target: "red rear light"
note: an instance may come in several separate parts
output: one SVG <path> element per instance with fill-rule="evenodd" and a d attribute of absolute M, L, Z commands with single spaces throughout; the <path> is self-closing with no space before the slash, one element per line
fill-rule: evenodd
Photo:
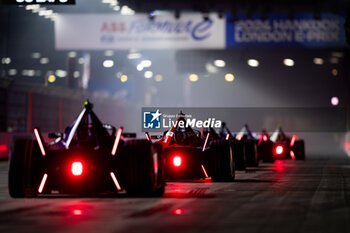
<path fill-rule="evenodd" d="M 73 162 L 71 167 L 71 171 L 74 176 L 78 176 L 82 175 L 83 171 L 83 164 L 80 162 Z"/>
<path fill-rule="evenodd" d="M 266 135 L 263 135 L 263 141 L 267 141 L 268 139 Z"/>
<path fill-rule="evenodd" d="M 182 158 L 179 156 L 175 156 L 173 159 L 173 165 L 176 167 L 180 167 L 182 164 Z"/>
<path fill-rule="evenodd" d="M 176 209 L 172 212 L 176 215 L 182 215 L 184 211 L 182 210 L 184 209 Z"/>
<path fill-rule="evenodd" d="M 291 157 L 294 161 L 295 159 L 295 155 L 293 151 L 291 149 L 290 154 Z"/>
<path fill-rule="evenodd" d="M 277 155 L 281 155 L 282 154 L 284 150 L 283 146 L 280 145 L 276 147 L 275 151 Z"/>

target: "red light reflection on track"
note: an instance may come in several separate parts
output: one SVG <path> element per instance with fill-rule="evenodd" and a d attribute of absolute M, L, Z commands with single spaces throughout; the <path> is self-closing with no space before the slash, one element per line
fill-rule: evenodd
<path fill-rule="evenodd" d="M 182 215 L 184 212 L 184 210 L 179 208 L 177 209 L 176 209 L 172 212 L 176 215 Z"/>
<path fill-rule="evenodd" d="M 276 160 L 275 163 L 276 167 L 276 171 L 279 173 L 283 171 L 284 169 L 284 161 L 280 160 Z"/>

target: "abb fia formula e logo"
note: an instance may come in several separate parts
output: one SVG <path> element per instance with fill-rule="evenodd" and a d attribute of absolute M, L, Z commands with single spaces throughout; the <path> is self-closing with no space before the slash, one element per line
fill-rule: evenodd
<path fill-rule="evenodd" d="M 144 111 L 143 114 L 143 128 L 146 129 L 160 129 L 161 127 L 161 117 L 162 113 L 159 112 L 159 109 L 156 109 L 158 110 L 154 112 L 150 111 Z"/>

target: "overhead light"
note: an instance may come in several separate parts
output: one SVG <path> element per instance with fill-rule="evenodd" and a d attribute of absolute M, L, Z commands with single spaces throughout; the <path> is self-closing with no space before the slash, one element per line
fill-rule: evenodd
<path fill-rule="evenodd" d="M 331 56 L 341 58 L 345 55 L 344 54 L 343 52 L 332 52 Z"/>
<path fill-rule="evenodd" d="M 314 64 L 321 65 L 325 62 L 324 61 L 322 58 L 316 57 L 313 59 Z"/>
<path fill-rule="evenodd" d="M 49 58 L 44 57 L 40 59 L 40 63 L 43 64 L 48 64 L 49 62 Z"/>
<path fill-rule="evenodd" d="M 16 75 L 17 74 L 17 70 L 15 69 L 9 69 L 8 74 L 12 76 Z"/>
<path fill-rule="evenodd" d="M 163 76 L 159 74 L 155 75 L 155 81 L 157 82 L 161 82 L 163 80 Z"/>
<path fill-rule="evenodd" d="M 339 58 L 337 57 L 331 57 L 330 60 L 331 65 L 332 64 L 336 64 L 339 63 Z"/>
<path fill-rule="evenodd" d="M 22 75 L 24 76 L 28 76 L 31 77 L 35 76 L 35 70 L 29 69 L 25 69 L 22 71 Z"/>
<path fill-rule="evenodd" d="M 153 72 L 151 71 L 147 71 L 144 73 L 144 77 L 147 78 L 152 78 L 153 76 Z"/>
<path fill-rule="evenodd" d="M 121 15 L 134 15 L 135 13 L 132 9 L 125 5 L 123 6 L 122 6 L 121 10 L 120 14 L 121 12 Z"/>
<path fill-rule="evenodd" d="M 55 82 L 56 81 L 56 77 L 53 75 L 49 75 L 48 78 L 48 82 L 51 83 Z"/>
<path fill-rule="evenodd" d="M 225 76 L 225 80 L 228 82 L 230 82 L 234 81 L 234 75 L 230 73 L 227 73 Z"/>
<path fill-rule="evenodd" d="M 137 66 L 137 70 L 140 71 L 142 71 L 144 68 L 142 64 L 138 64 Z"/>
<path fill-rule="evenodd" d="M 153 63 L 149 60 L 143 60 L 143 62 L 142 60 L 140 64 L 144 67 L 150 67 L 152 64 Z"/>
<path fill-rule="evenodd" d="M 191 74 L 189 75 L 189 79 L 191 82 L 195 82 L 199 80 L 197 79 L 199 79 L 197 74 Z"/>
<path fill-rule="evenodd" d="M 218 60 L 220 59 L 214 61 L 214 65 L 218 67 L 225 67 L 226 64 L 224 60 Z"/>
<path fill-rule="evenodd" d="M 84 58 L 79 58 L 78 61 L 79 64 L 84 64 Z"/>
<path fill-rule="evenodd" d="M 284 65 L 288 66 L 292 67 L 290 66 L 294 66 L 294 60 L 288 58 L 283 60 Z"/>
<path fill-rule="evenodd" d="M 68 57 L 73 58 L 77 56 L 77 52 L 73 51 L 71 51 L 68 53 Z"/>
<path fill-rule="evenodd" d="M 219 69 L 210 63 L 207 63 L 205 67 L 208 72 L 211 73 L 217 73 L 218 70 Z"/>
<path fill-rule="evenodd" d="M 141 53 L 129 53 L 127 57 L 129 59 L 137 59 L 141 58 L 142 54 L 141 56 Z"/>
<path fill-rule="evenodd" d="M 41 55 L 39 52 L 36 52 L 32 53 L 32 58 L 37 59 L 38 59 L 42 56 Z"/>
<path fill-rule="evenodd" d="M 122 75 L 120 78 L 121 82 L 126 82 L 128 79 L 127 75 Z"/>
<path fill-rule="evenodd" d="M 334 68 L 333 70 L 332 68 L 332 74 L 333 76 L 337 76 L 338 74 L 338 70 Z"/>
<path fill-rule="evenodd" d="M 249 59 L 247 62 L 249 66 L 254 67 L 258 67 L 259 65 L 259 61 L 255 59 Z"/>
<path fill-rule="evenodd" d="M 339 98 L 335 96 L 331 98 L 331 103 L 333 106 L 337 106 L 339 103 Z"/>
<path fill-rule="evenodd" d="M 80 74 L 80 72 L 78 71 L 74 71 L 73 76 L 75 78 L 79 78 Z"/>
<path fill-rule="evenodd" d="M 112 60 L 106 60 L 103 62 L 103 66 L 106 68 L 110 68 L 114 66 L 114 61 Z"/>
<path fill-rule="evenodd" d="M 114 51 L 112 50 L 106 50 L 104 53 L 105 56 L 113 56 L 114 55 Z"/>
<path fill-rule="evenodd" d="M 67 73 L 65 70 L 59 70 L 61 69 L 57 70 L 56 71 L 55 73 L 57 77 L 62 78 L 66 77 Z"/>
<path fill-rule="evenodd" d="M 2 60 L 2 64 L 10 64 L 11 62 L 11 58 L 9 57 L 6 57 L 2 58 L 1 62 Z"/>

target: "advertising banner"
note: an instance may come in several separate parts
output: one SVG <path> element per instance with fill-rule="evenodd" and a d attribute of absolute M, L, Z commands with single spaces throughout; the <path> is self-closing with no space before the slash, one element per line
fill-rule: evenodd
<path fill-rule="evenodd" d="M 157 15 L 154 20 L 150 20 L 147 14 L 137 14 L 130 16 L 125 16 L 113 14 L 59 14 L 55 23 L 55 31 L 56 49 L 61 50 L 84 50 L 117 49 L 121 50 L 132 49 L 221 49 L 225 48 L 226 33 L 225 18 L 219 19 L 217 14 L 211 14 L 208 20 L 204 20 L 202 14 L 182 14 L 181 18 L 177 19 L 171 14 Z"/>
<path fill-rule="evenodd" d="M 340 15 L 328 14 L 322 14 L 320 19 L 315 19 L 313 14 L 298 14 L 291 18 L 286 15 L 270 15 L 267 19 L 263 20 L 260 16 L 252 19 L 247 19 L 243 17 L 238 17 L 236 22 L 229 23 L 231 16 L 227 16 L 226 33 L 226 48 L 253 47 L 306 47 L 310 48 L 325 47 L 347 47 L 344 28 L 345 17 Z"/>

